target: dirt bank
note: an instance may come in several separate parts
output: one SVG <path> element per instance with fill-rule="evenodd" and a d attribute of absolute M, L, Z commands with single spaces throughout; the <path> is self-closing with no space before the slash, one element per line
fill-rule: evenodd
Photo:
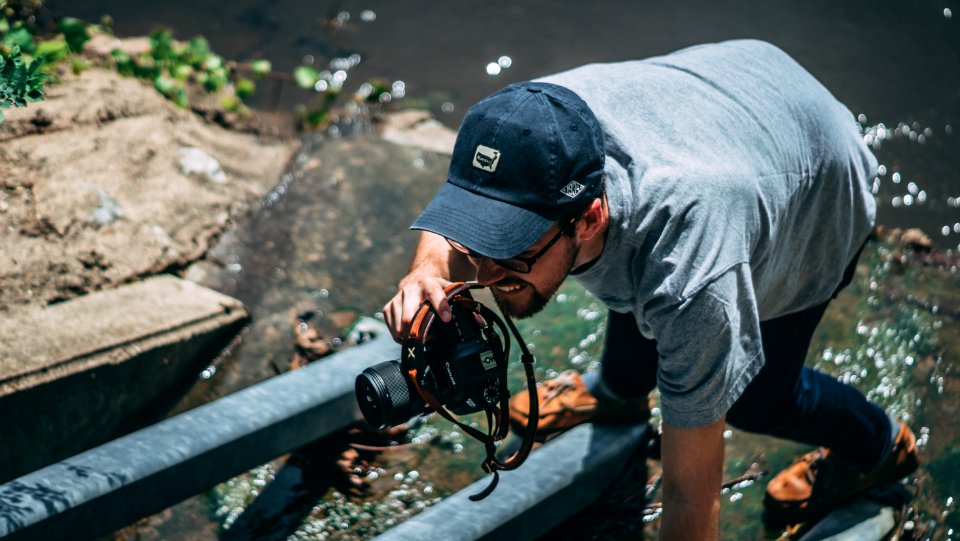
<path fill-rule="evenodd" d="M 275 185 L 300 143 L 294 139 L 231 131 L 171 104 L 145 82 L 119 76 L 108 68 L 94 67 L 76 75 L 64 72 L 61 83 L 48 86 L 46 100 L 23 109 L 9 110 L 0 132 L 0 313 L 25 305 L 50 303 L 189 264 L 203 255 L 229 222 Z M 192 158 L 195 168 L 183 160 Z"/>

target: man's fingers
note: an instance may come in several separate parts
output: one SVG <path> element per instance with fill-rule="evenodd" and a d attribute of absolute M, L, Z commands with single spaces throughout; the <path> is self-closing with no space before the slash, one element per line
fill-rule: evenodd
<path fill-rule="evenodd" d="M 443 287 L 449 283 L 441 279 L 416 279 L 402 285 L 396 295 L 382 310 L 389 329 L 395 340 L 399 342 L 406 336 L 415 317 L 425 299 L 435 309 L 443 322 L 450 322 L 452 318 L 450 307 Z"/>
<path fill-rule="evenodd" d="M 395 341 L 399 342 L 401 338 L 403 330 L 398 299 L 395 297 L 385 305 L 382 311 L 389 331 Z"/>
<path fill-rule="evenodd" d="M 450 322 L 451 318 L 452 318 L 449 304 L 445 294 L 442 289 L 439 289 L 439 295 L 436 290 L 431 291 L 431 298 L 430 300 L 431 304 L 435 309 L 443 322 Z"/>

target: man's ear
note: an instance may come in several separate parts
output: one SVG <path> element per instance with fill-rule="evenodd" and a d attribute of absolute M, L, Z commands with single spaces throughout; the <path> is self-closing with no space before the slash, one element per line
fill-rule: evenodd
<path fill-rule="evenodd" d="M 602 232 L 606 222 L 606 214 L 602 198 L 595 198 L 589 205 L 577 223 L 577 236 L 582 243 L 592 239 Z"/>

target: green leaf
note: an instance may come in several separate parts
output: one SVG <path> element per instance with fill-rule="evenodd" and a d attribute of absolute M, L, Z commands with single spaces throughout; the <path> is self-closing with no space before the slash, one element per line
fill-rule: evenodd
<path fill-rule="evenodd" d="M 171 96 L 177 88 L 176 81 L 170 77 L 164 76 L 159 76 L 154 79 L 154 86 L 156 90 L 165 96 Z"/>
<path fill-rule="evenodd" d="M 246 99 L 253 95 L 255 91 L 255 84 L 252 80 L 241 78 L 235 82 L 235 91 L 237 96 L 241 99 Z"/>
<path fill-rule="evenodd" d="M 223 59 L 218 55 L 214 54 L 210 54 L 203 60 L 203 69 L 209 71 L 213 71 L 219 69 L 223 66 Z"/>
<path fill-rule="evenodd" d="M 239 106 L 239 102 L 235 97 L 231 96 L 225 96 L 219 100 L 220 106 L 224 109 L 228 111 L 236 111 Z"/>
<path fill-rule="evenodd" d="M 44 57 L 39 57 L 28 64 L 23 59 L 19 45 L 14 45 L 8 58 L 0 53 L 0 108 L 8 109 L 12 106 L 24 107 L 30 102 L 36 102 L 44 99 L 44 93 L 43 86 L 45 78 L 45 74 L 39 71 L 44 63 Z"/>
<path fill-rule="evenodd" d="M 189 101 L 186 94 L 185 89 L 179 87 L 174 93 L 171 99 L 174 104 L 181 108 L 187 108 L 189 104 Z"/>
<path fill-rule="evenodd" d="M 153 32 L 150 36 L 149 40 L 151 47 L 151 54 L 155 60 L 166 60 L 175 58 L 172 35 L 169 31 L 163 30 Z"/>
<path fill-rule="evenodd" d="M 12 46 L 17 46 L 24 53 L 31 54 L 35 51 L 36 45 L 33 35 L 25 28 L 19 28 L 5 34 L 3 38 L 3 43 Z"/>
<path fill-rule="evenodd" d="M 140 78 L 149 79 L 155 78 L 159 73 L 155 59 L 150 54 L 142 53 L 133 58 L 132 65 L 134 75 Z"/>
<path fill-rule="evenodd" d="M 184 60 L 195 67 L 200 67 L 200 65 L 209 54 L 210 52 L 209 45 L 206 39 L 201 36 L 197 36 L 190 40 L 187 47 Z"/>
<path fill-rule="evenodd" d="M 114 58 L 118 72 L 122 75 L 127 76 L 132 76 L 134 72 L 133 66 L 133 61 L 127 53 L 119 49 L 113 49 L 110 54 Z"/>
<path fill-rule="evenodd" d="M 269 74 L 272 69 L 271 61 L 262 59 L 260 60 L 255 60 L 250 63 L 250 68 L 253 73 L 258 77 L 263 77 Z"/>
<path fill-rule="evenodd" d="M 204 88 L 209 92 L 214 92 L 218 91 L 226 85 L 229 81 L 227 69 L 221 66 L 215 69 L 205 72 L 207 76 L 203 84 Z"/>
<path fill-rule="evenodd" d="M 172 72 L 172 76 L 176 79 L 183 81 L 186 81 L 194 72 L 193 67 L 188 64 L 178 64 L 174 66 Z"/>
<path fill-rule="evenodd" d="M 33 88 L 28 90 L 24 96 L 24 101 L 28 103 L 32 103 L 42 101 L 45 97 L 44 92 L 42 88 Z"/>
<path fill-rule="evenodd" d="M 78 52 L 82 51 L 84 44 L 91 39 L 87 31 L 86 24 L 78 19 L 70 17 L 66 17 L 59 23 L 59 28 L 69 48 L 73 52 Z"/>
<path fill-rule="evenodd" d="M 315 84 L 319 80 L 320 76 L 319 72 L 315 68 L 308 66 L 298 66 L 293 73 L 294 79 L 301 88 L 310 89 L 314 88 Z"/>
<path fill-rule="evenodd" d="M 78 58 L 71 59 L 71 69 L 74 74 L 77 75 L 90 68 L 91 64 L 88 62 Z"/>
<path fill-rule="evenodd" d="M 55 63 L 65 58 L 70 51 L 67 41 L 63 39 L 53 39 L 55 40 L 46 41 L 39 43 L 36 49 L 36 54 L 39 56 L 44 56 L 51 63 Z"/>

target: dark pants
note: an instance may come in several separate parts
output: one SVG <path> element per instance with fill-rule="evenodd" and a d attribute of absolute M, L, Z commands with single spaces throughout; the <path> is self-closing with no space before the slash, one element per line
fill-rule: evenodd
<path fill-rule="evenodd" d="M 831 448 L 834 452 L 854 463 L 871 464 L 882 458 L 889 447 L 892 437 L 890 421 L 883 409 L 867 400 L 859 391 L 815 370 L 802 366 L 814 331 L 829 302 L 761 323 L 760 327 L 765 361 L 764 366 L 727 413 L 726 421 L 738 429 Z M 655 341 L 643 337 L 637 328 L 633 315 L 610 312 L 601 372 L 604 383 L 610 390 L 625 398 L 644 396 L 655 388 L 658 356 Z M 843 280 L 834 296 L 852 280 L 859 252 L 847 268 Z"/>

